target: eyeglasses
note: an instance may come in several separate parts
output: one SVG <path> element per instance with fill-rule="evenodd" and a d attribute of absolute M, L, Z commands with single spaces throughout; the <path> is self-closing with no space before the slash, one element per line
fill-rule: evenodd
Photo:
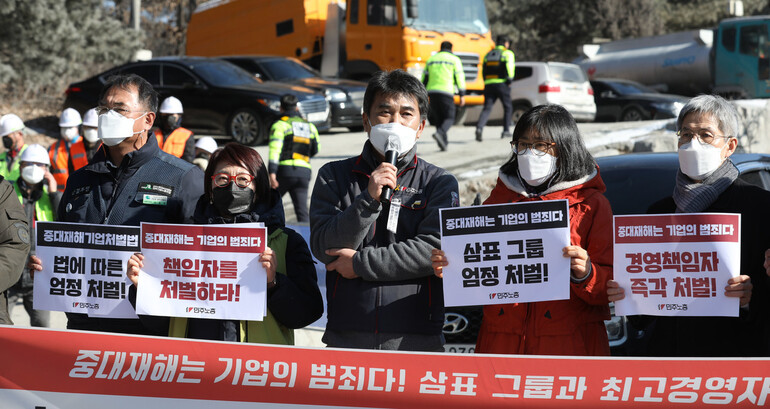
<path fill-rule="evenodd" d="M 729 139 L 731 136 L 722 135 L 716 136 L 711 133 L 707 131 L 704 131 L 699 134 L 689 130 L 681 130 L 677 132 L 679 144 L 684 144 L 688 143 L 694 139 L 692 138 L 696 138 L 701 145 L 711 145 L 718 138 L 724 138 Z"/>
<path fill-rule="evenodd" d="M 510 143 L 514 151 L 518 155 L 523 155 L 529 148 L 536 156 L 542 156 L 549 152 L 556 143 L 552 142 L 546 142 L 540 141 L 533 144 L 519 141 L 512 141 Z"/>
<path fill-rule="evenodd" d="M 135 112 L 146 112 L 144 111 L 134 111 L 122 108 L 112 108 L 104 106 L 97 106 L 96 109 L 97 115 L 102 115 L 107 113 L 111 110 L 123 116 L 127 116 L 127 114 Z"/>
<path fill-rule="evenodd" d="M 245 188 L 249 186 L 255 177 L 247 173 L 243 173 L 232 176 L 228 174 L 224 173 L 219 173 L 212 176 L 211 178 L 214 183 L 217 187 L 224 187 L 228 186 L 233 180 L 237 186 L 241 188 Z"/>

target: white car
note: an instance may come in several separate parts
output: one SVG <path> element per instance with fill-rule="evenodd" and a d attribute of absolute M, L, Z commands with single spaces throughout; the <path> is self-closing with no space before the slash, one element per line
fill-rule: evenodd
<path fill-rule="evenodd" d="M 511 86 L 511 94 L 513 105 L 513 122 L 515 123 L 524 112 L 534 106 L 544 104 L 556 104 L 564 106 L 573 116 L 578 121 L 593 121 L 596 114 L 596 107 L 592 88 L 587 77 L 579 66 L 574 64 L 555 62 L 516 62 L 514 80 Z"/>
<path fill-rule="evenodd" d="M 523 113 L 534 106 L 546 104 L 556 104 L 564 106 L 578 122 L 590 122 L 594 120 L 596 113 L 593 90 L 587 77 L 580 67 L 574 64 L 555 62 L 516 62 L 514 79 L 511 85 L 511 97 L 513 106 L 512 123 L 516 123 Z M 502 104 L 496 103 L 490 116 L 490 120 L 502 120 L 503 116 Z M 479 109 L 472 118 L 470 113 L 466 121 L 475 123 L 481 110 Z"/>

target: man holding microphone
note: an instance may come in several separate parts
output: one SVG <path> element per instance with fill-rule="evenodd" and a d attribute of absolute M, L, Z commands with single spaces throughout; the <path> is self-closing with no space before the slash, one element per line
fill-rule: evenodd
<path fill-rule="evenodd" d="M 319 171 L 312 194 L 310 212 L 311 250 L 327 267 L 328 322 L 323 340 L 329 347 L 427 351 L 444 351 L 442 331 L 444 316 L 442 282 L 431 273 L 430 250 L 440 245 L 439 209 L 459 205 L 457 180 L 444 170 L 416 157 L 416 141 L 424 130 L 428 108 L 428 93 L 420 81 L 401 70 L 376 73 L 369 83 L 364 98 L 363 126 L 369 137 L 359 156 L 326 164 Z M 382 194 L 387 187 L 393 190 L 391 197 Z M 386 157 L 395 158 L 394 163 L 386 161 Z"/>

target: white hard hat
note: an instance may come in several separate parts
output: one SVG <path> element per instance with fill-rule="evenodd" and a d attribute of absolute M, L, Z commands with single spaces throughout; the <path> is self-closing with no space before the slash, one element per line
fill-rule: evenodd
<path fill-rule="evenodd" d="M 0 118 L 0 137 L 8 135 L 14 132 L 19 131 L 25 128 L 23 121 L 15 114 L 6 114 Z"/>
<path fill-rule="evenodd" d="M 46 149 L 42 146 L 38 144 L 32 144 L 27 147 L 22 153 L 20 157 L 20 162 L 31 162 L 43 164 L 50 166 L 50 161 L 48 153 Z"/>
<path fill-rule="evenodd" d="M 62 113 L 60 117 L 59 126 L 62 127 L 74 127 L 79 126 L 82 122 L 81 116 L 78 111 L 72 108 L 66 108 Z"/>
<path fill-rule="evenodd" d="M 195 147 L 206 151 L 212 154 L 218 147 L 217 143 L 213 137 L 207 136 L 202 137 L 196 142 Z"/>
<path fill-rule="evenodd" d="M 85 126 L 97 128 L 98 126 L 98 115 L 96 109 L 97 108 L 93 108 L 88 110 L 85 114 L 83 118 L 83 125 Z"/>
<path fill-rule="evenodd" d="M 163 101 L 160 108 L 160 114 L 183 114 L 183 107 L 181 101 L 174 97 L 170 96 Z"/>

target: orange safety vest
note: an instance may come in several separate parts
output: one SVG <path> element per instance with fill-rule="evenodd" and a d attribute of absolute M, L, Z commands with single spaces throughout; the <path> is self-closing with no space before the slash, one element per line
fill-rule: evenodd
<path fill-rule="evenodd" d="M 180 127 L 176 129 L 164 140 L 162 131 L 159 129 L 155 129 L 155 134 L 159 147 L 164 151 L 176 157 L 181 158 L 184 153 L 185 146 L 189 137 L 191 137 L 193 133 L 185 128 Z"/>
<path fill-rule="evenodd" d="M 73 166 L 73 170 L 77 170 L 87 165 L 88 161 L 85 146 L 82 139 L 73 144 L 68 144 L 61 139 L 49 147 L 49 156 L 51 163 L 51 172 L 57 182 L 58 190 L 62 191 L 66 186 L 66 182 L 69 175 L 69 162 L 71 161 Z"/>

